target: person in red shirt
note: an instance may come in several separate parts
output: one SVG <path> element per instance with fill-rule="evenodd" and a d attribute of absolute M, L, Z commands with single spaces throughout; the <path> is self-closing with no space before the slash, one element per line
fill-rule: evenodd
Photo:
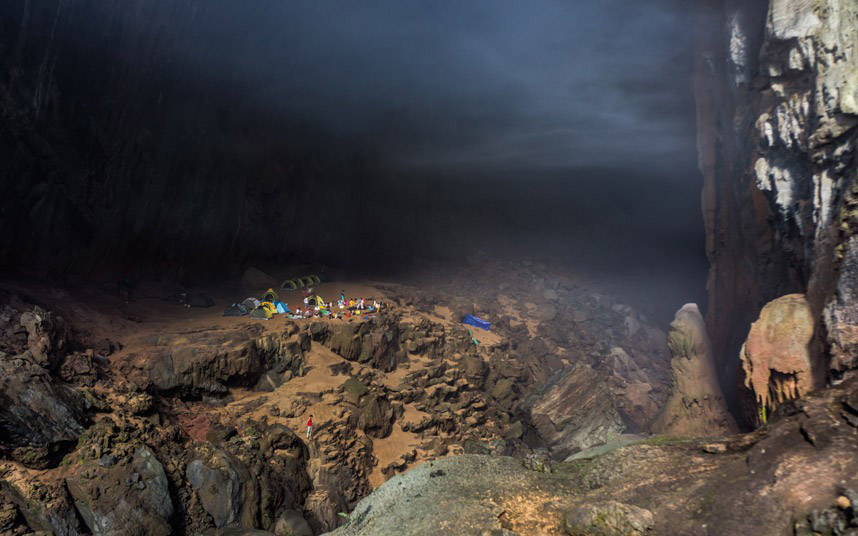
<path fill-rule="evenodd" d="M 307 422 L 307 431 L 306 436 L 308 440 L 311 439 L 313 425 L 312 420 L 313 415 L 310 415 Z"/>

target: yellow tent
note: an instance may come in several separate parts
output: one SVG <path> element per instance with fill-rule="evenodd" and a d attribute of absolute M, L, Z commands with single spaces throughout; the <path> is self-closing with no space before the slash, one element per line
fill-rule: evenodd
<path fill-rule="evenodd" d="M 308 301 L 309 305 L 314 307 L 318 306 L 318 307 L 322 308 L 326 307 L 326 303 L 324 299 L 320 296 L 316 295 L 318 296 L 311 296 Z"/>
<path fill-rule="evenodd" d="M 263 302 L 272 302 L 279 301 L 279 297 L 275 291 L 270 287 L 260 300 Z"/>

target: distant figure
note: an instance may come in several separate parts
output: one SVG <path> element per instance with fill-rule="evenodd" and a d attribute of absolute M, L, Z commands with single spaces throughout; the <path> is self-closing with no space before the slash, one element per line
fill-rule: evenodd
<path fill-rule="evenodd" d="M 346 302 L 346 298 L 345 295 L 344 290 L 341 290 L 341 302 L 345 303 Z"/>
<path fill-rule="evenodd" d="M 132 278 L 128 277 L 123 277 L 117 280 L 118 288 L 118 293 L 120 297 L 126 301 L 126 304 L 132 300 L 132 291 L 135 286 L 136 282 Z"/>
<path fill-rule="evenodd" d="M 312 430 L 313 426 L 312 419 L 313 415 L 310 415 L 307 422 L 307 429 L 306 436 L 308 440 L 310 440 L 312 435 Z"/>

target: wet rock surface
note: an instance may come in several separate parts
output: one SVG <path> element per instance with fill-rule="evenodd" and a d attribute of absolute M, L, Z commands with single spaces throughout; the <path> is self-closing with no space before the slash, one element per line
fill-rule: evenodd
<path fill-rule="evenodd" d="M 764 305 L 789 293 L 803 293 L 816 314 L 824 310 L 825 346 L 831 346 L 831 364 L 820 348 L 811 355 L 814 379 L 824 378 L 831 367 L 837 374 L 854 367 L 855 300 L 844 299 L 855 290 L 856 173 L 854 164 L 858 147 L 858 47 L 858 5 L 838 0 L 780 0 L 736 3 L 718 1 L 701 4 L 695 70 L 695 94 L 698 105 L 698 140 L 700 169 L 704 177 L 703 208 L 710 264 L 707 319 L 718 369 L 730 400 L 735 391 L 748 399 L 731 408 L 750 425 L 758 416 L 753 394 L 745 390 L 742 366 L 735 358 L 746 338 L 748 326 L 757 319 Z"/>

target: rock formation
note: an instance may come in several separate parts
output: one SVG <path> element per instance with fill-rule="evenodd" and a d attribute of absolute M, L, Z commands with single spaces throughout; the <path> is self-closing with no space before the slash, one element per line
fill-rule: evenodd
<path fill-rule="evenodd" d="M 87 526 L 93 534 L 150 534 L 154 536 L 167 536 L 172 533 L 170 519 L 174 511 L 173 501 L 169 492 L 169 483 L 163 467 L 149 447 L 143 446 L 136 449 L 128 458 L 92 461 L 82 464 L 75 473 L 65 481 L 76 507 Z M 114 490 L 114 493 L 102 493 L 107 490 Z"/>
<path fill-rule="evenodd" d="M 621 434 L 625 428 L 621 419 L 602 380 L 597 372 L 585 365 L 578 365 L 560 372 L 526 401 L 523 407 L 530 421 L 555 457 L 562 459 L 573 453 L 606 441 L 612 437 Z"/>
<path fill-rule="evenodd" d="M 455 456 L 425 463 L 389 480 L 356 505 L 345 525 L 332 533 L 337 536 L 378 536 L 401 532 L 415 535 L 447 533 L 466 535 L 501 534 L 578 534 L 614 536 L 639 534 L 757 534 L 772 536 L 794 533 L 804 535 L 833 534 L 846 536 L 858 528 L 854 510 L 858 480 L 858 445 L 854 440 L 858 423 L 858 377 L 832 388 L 812 393 L 795 403 L 794 413 L 784 414 L 765 430 L 720 439 L 646 440 L 635 444 L 623 443 L 610 449 L 593 449 L 588 457 L 554 464 L 550 475 L 511 457 L 477 455 Z"/>
<path fill-rule="evenodd" d="M 825 347 L 831 348 L 832 358 L 829 365 L 818 352 L 810 357 L 815 379 L 831 368 L 837 374 L 854 365 L 855 304 L 849 298 L 855 286 L 855 192 L 858 176 L 855 164 L 858 138 L 858 4 L 842 0 L 758 0 L 743 2 L 712 0 L 702 3 L 699 11 L 695 90 L 698 108 L 699 164 L 704 177 L 703 210 L 707 233 L 707 250 L 711 263 L 707 320 L 717 366 L 729 398 L 740 383 L 741 367 L 736 358 L 748 329 L 764 304 L 786 294 L 803 291 L 816 319 L 824 309 Z"/>
<path fill-rule="evenodd" d="M 674 320 L 671 324 L 668 343 L 673 354 L 672 365 L 673 371 L 671 393 L 666 404 L 652 426 L 652 432 L 680 436 L 695 436 L 722 435 L 737 432 L 737 427 L 728 410 L 721 391 L 711 354 L 711 347 L 703 318 L 696 304 L 686 304 L 677 312 Z"/>
<path fill-rule="evenodd" d="M 753 391 L 761 411 L 770 412 L 786 401 L 803 396 L 815 386 L 813 379 L 812 360 L 814 348 L 814 315 L 809 305 L 802 294 L 792 294 L 777 299 L 769 303 L 762 309 L 759 319 L 752 324 L 748 338 L 741 350 L 740 357 L 744 369 L 746 386 Z"/>
<path fill-rule="evenodd" d="M 239 54 L 254 58 L 264 53 L 239 23 L 223 26 L 224 6 L 195 0 L 155 6 L 143 1 L 109 7 L 97 1 L 69 2 L 63 0 L 35 3 L 17 0 L 0 5 L 4 31 L 0 37 L 0 56 L 2 111 L 5 135 L 0 143 L 0 181 L 5 189 L 0 204 L 3 232 L 0 236 L 1 266 L 41 274 L 75 274 L 92 281 L 116 280 L 117 274 L 160 279 L 240 273 L 252 257 L 284 257 L 299 251 L 318 257 L 359 254 L 363 250 L 344 228 L 332 233 L 326 219 L 315 218 L 315 201 L 334 188 L 343 195 L 324 200 L 327 208 L 335 213 L 347 208 L 361 188 L 367 163 L 350 147 L 295 120 L 272 119 L 271 109 L 245 97 L 255 91 L 246 84 L 211 84 L 196 67 Z M 204 58 L 191 53 L 195 37 L 190 29 L 210 26 L 238 33 L 211 43 Z M 81 65 L 98 66 L 89 76 L 82 76 Z"/>
<path fill-rule="evenodd" d="M 42 468 L 55 465 L 66 449 L 74 445 L 86 422 L 89 404 L 79 392 L 53 379 L 46 370 L 33 361 L 32 356 L 27 353 L 17 356 L 10 356 L 0 352 L 0 439 L 0 453 L 7 454 L 27 466 Z"/>

